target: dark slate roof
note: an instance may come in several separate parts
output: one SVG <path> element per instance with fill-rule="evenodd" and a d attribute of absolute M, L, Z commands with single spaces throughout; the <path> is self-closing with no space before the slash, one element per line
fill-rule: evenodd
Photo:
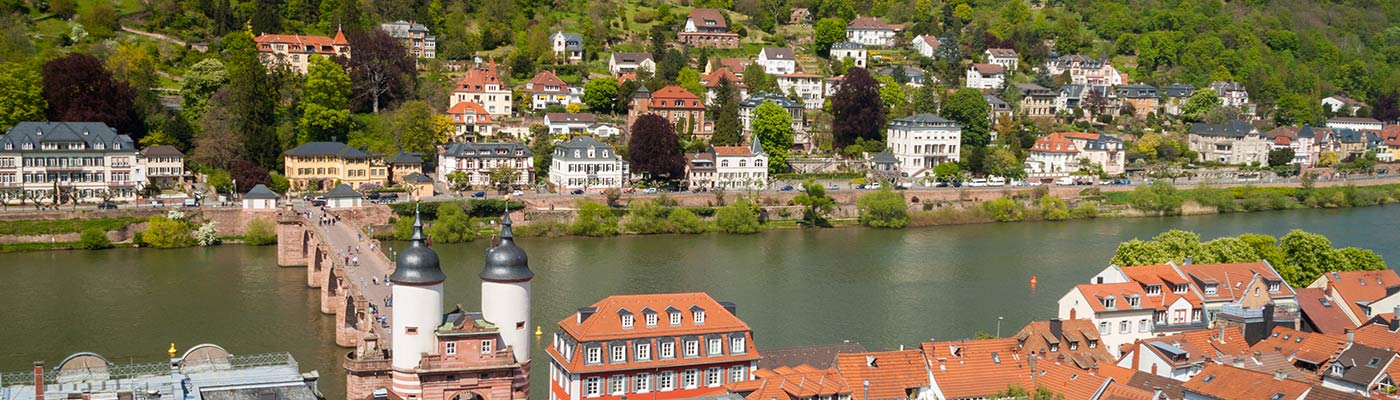
<path fill-rule="evenodd" d="M 789 109 L 802 108 L 802 105 L 784 96 L 765 92 L 759 92 L 750 96 L 740 103 L 740 108 L 753 108 L 759 106 L 765 101 L 772 101 L 778 105 Z"/>
<path fill-rule="evenodd" d="M 296 156 L 333 156 L 345 158 L 368 158 L 372 156 L 371 154 L 338 142 L 308 142 L 290 150 L 286 151 L 285 155 Z"/>
<path fill-rule="evenodd" d="M 795 60 L 794 53 L 791 48 L 783 47 L 779 48 L 775 47 L 766 47 L 761 50 L 764 55 L 765 53 L 769 60 L 782 60 L 791 61 Z"/>
<path fill-rule="evenodd" d="M 396 267 L 389 279 L 396 284 L 405 284 L 428 285 L 444 282 L 446 278 L 440 267 L 439 256 L 425 242 L 421 218 L 416 211 L 412 230 L 411 245 L 398 253 L 396 260 Z"/>
<path fill-rule="evenodd" d="M 984 94 L 984 99 L 988 102 L 991 107 L 992 111 L 1003 110 L 1007 110 L 1011 107 L 1007 102 L 995 96 L 988 94 Z"/>
<path fill-rule="evenodd" d="M 1316 134 L 1313 129 L 1309 125 L 1305 124 L 1297 133 L 1298 138 L 1316 138 Z"/>
<path fill-rule="evenodd" d="M 948 127 L 961 128 L 957 123 L 940 117 L 934 114 L 917 114 L 912 116 L 896 119 L 889 124 L 892 127 L 911 127 L 915 128 L 928 127 Z"/>
<path fill-rule="evenodd" d="M 184 157 L 183 153 L 175 147 L 168 145 L 158 145 L 156 146 L 150 146 L 142 150 L 141 152 L 144 157 Z"/>
<path fill-rule="evenodd" d="M 1032 83 L 1016 83 L 1014 84 L 1017 88 L 1022 96 L 1056 96 L 1055 92 L 1051 89 Z"/>
<path fill-rule="evenodd" d="M 556 145 L 556 149 L 565 151 L 555 154 L 564 154 L 555 156 L 556 159 L 598 159 L 602 160 L 613 159 L 618 159 L 619 157 L 611 147 L 602 143 L 590 136 L 579 136 Z M 590 146 L 596 150 L 609 150 L 608 156 L 604 157 L 602 151 L 595 151 L 593 157 L 589 157 L 587 151 Z M 566 150 L 582 150 L 579 157 L 573 157 L 571 152 Z"/>
<path fill-rule="evenodd" d="M 915 66 L 909 65 L 903 65 L 905 76 L 912 78 L 925 76 L 925 72 L 921 69 Z M 887 66 L 876 70 L 877 74 L 884 76 L 893 76 L 897 68 L 896 66 Z"/>
<path fill-rule="evenodd" d="M 860 343 L 842 343 L 840 344 L 809 346 L 775 349 L 766 349 L 762 351 L 761 358 L 758 362 L 758 368 L 770 370 L 781 367 L 787 367 L 792 368 L 801 365 L 807 365 L 819 370 L 831 368 L 838 354 L 857 353 L 863 353 L 867 351 Z"/>
<path fill-rule="evenodd" d="M 257 184 L 244 195 L 244 199 L 277 199 L 281 197 L 263 184 Z"/>
<path fill-rule="evenodd" d="M 1244 137 L 1252 134 L 1259 135 L 1254 127 L 1243 121 L 1239 120 L 1232 120 L 1223 125 L 1219 125 L 1202 123 L 1193 123 L 1189 131 L 1190 133 L 1205 136 L 1230 137 Z"/>
<path fill-rule="evenodd" d="M 352 189 L 348 184 L 340 184 L 332 190 L 324 194 L 323 196 L 329 199 L 344 198 L 357 198 L 361 197 L 361 194 Z"/>
<path fill-rule="evenodd" d="M 895 164 L 899 162 L 891 153 L 887 151 L 882 152 L 878 152 L 871 155 L 871 159 L 873 163 L 880 164 Z"/>
<path fill-rule="evenodd" d="M 1116 88 L 1116 92 L 1120 97 L 1129 98 L 1160 98 L 1157 88 L 1143 84 L 1128 84 Z"/>
<path fill-rule="evenodd" d="M 1120 150 L 1123 148 L 1122 140 L 1113 136 L 1100 134 L 1098 139 L 1086 141 L 1082 149 L 1088 151 L 1097 151 Z"/>
<path fill-rule="evenodd" d="M 1181 98 L 1185 97 L 1189 97 L 1197 90 L 1194 86 L 1187 84 L 1177 83 L 1173 83 L 1162 88 L 1162 92 L 1165 97 Z"/>
<path fill-rule="evenodd" d="M 481 143 L 458 143 L 448 146 L 444 154 L 448 156 L 463 158 L 475 158 L 485 156 L 493 156 L 496 150 L 506 150 L 508 154 L 513 154 L 517 150 L 523 150 L 523 157 L 532 157 L 533 155 L 529 149 L 524 144 L 516 143 L 506 143 L 485 142 Z"/>
<path fill-rule="evenodd" d="M 413 183 L 429 183 L 433 182 L 432 178 L 418 172 L 414 172 L 404 176 L 402 179 L 403 181 Z"/>
<path fill-rule="evenodd" d="M 13 144 L 13 150 L 21 150 L 24 144 L 31 144 L 35 150 L 43 151 L 40 143 L 51 142 L 84 142 L 84 151 L 137 150 L 133 141 L 128 135 L 119 134 L 112 128 L 101 122 L 20 122 L 0 138 L 0 149 L 5 144 Z M 96 148 L 100 143 L 104 149 L 100 150 Z M 75 150 L 62 150 L 70 152 Z"/>
<path fill-rule="evenodd" d="M 1354 344 L 1338 355 L 1334 363 L 1339 363 L 1345 368 L 1342 376 L 1338 377 L 1331 373 L 1331 367 L 1325 372 L 1326 376 L 1361 385 L 1369 385 L 1387 367 L 1391 360 L 1395 356 L 1395 352 L 1358 344 Z"/>
<path fill-rule="evenodd" d="M 388 159 L 387 162 L 393 164 L 421 164 L 425 162 L 418 153 L 413 153 L 401 152 Z"/>
<path fill-rule="evenodd" d="M 557 31 L 556 35 L 563 35 L 566 44 L 565 47 L 568 50 L 582 50 L 582 46 L 583 38 L 581 34 L 558 32 Z"/>
<path fill-rule="evenodd" d="M 502 229 L 499 235 L 499 244 L 486 251 L 485 266 L 479 277 L 485 281 L 502 282 L 529 281 L 534 275 L 528 265 L 528 257 L 524 250 L 516 245 L 513 238 L 512 222 L 508 212 L 501 220 Z"/>

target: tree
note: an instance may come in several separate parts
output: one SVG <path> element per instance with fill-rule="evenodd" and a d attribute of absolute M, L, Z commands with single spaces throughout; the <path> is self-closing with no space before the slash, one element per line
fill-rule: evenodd
<path fill-rule="evenodd" d="M 942 117 L 958 123 L 962 126 L 961 144 L 965 147 L 978 148 L 985 146 L 990 142 L 990 105 L 980 91 L 970 88 L 962 88 L 947 97 L 944 101 L 942 107 Z"/>
<path fill-rule="evenodd" d="M 111 72 L 114 79 L 125 82 L 135 90 L 134 105 L 145 114 L 159 108 L 159 100 L 156 93 L 150 90 L 158 85 L 155 61 L 146 47 L 131 43 L 121 43 L 114 47 L 106 59 L 104 65 Z"/>
<path fill-rule="evenodd" d="M 550 168 L 552 164 L 552 154 L 554 149 L 554 145 L 546 127 L 544 125 L 537 124 L 530 126 L 531 138 L 531 145 L 530 149 L 534 156 L 533 160 L 535 169 L 535 176 L 548 176 Z"/>
<path fill-rule="evenodd" d="M 80 235 L 80 240 L 78 244 L 79 248 L 87 250 L 95 250 L 111 248 L 112 244 L 103 230 L 95 228 L 91 228 L 82 231 Z"/>
<path fill-rule="evenodd" d="M 194 139 L 194 148 L 190 156 L 192 161 L 217 168 L 225 168 L 238 157 L 244 146 L 244 137 L 238 133 L 237 117 L 229 106 L 232 88 L 224 88 L 215 93 L 209 100 L 210 108 L 200 121 L 201 131 Z"/>
<path fill-rule="evenodd" d="M 715 117 L 715 124 L 714 133 L 711 139 L 712 144 L 718 146 L 731 146 L 740 144 L 742 140 L 742 124 L 739 117 L 738 105 L 740 101 L 738 87 L 726 76 L 721 78 L 716 90 L 711 112 Z"/>
<path fill-rule="evenodd" d="M 774 174 L 784 172 L 788 170 L 787 156 L 794 143 L 794 133 L 791 116 L 787 110 L 770 100 L 767 100 L 754 109 L 751 125 L 754 140 L 758 141 L 769 158 L 768 165 L 769 174 Z"/>
<path fill-rule="evenodd" d="M 1221 100 L 1217 92 L 1214 89 L 1206 88 L 1194 92 L 1182 106 L 1181 111 L 1183 118 L 1188 121 L 1197 122 L 1203 121 L 1207 114 L 1221 106 Z"/>
<path fill-rule="evenodd" d="M 475 240 L 477 236 L 469 215 L 464 212 L 460 205 L 454 202 L 449 202 L 437 207 L 437 219 L 428 227 L 427 232 L 434 242 L 449 243 L 460 243 Z"/>
<path fill-rule="evenodd" d="M 832 129 L 833 139 L 837 148 L 844 148 L 856 143 L 858 139 L 882 141 L 885 122 L 885 112 L 880 93 L 879 83 L 863 68 L 854 68 L 846 74 L 842 84 L 830 98 L 833 117 L 833 125 Z"/>
<path fill-rule="evenodd" d="M 814 33 L 814 44 L 818 56 L 823 57 L 829 57 L 829 51 L 833 44 L 847 40 L 847 34 L 846 30 L 847 22 L 838 18 L 824 18 L 819 20 L 813 25 Z"/>
<path fill-rule="evenodd" d="M 834 209 L 834 200 L 825 193 L 825 186 L 810 180 L 803 184 L 803 192 L 792 199 L 792 204 L 803 206 L 803 217 L 799 224 L 808 227 L 829 227 L 830 225 L 825 216 Z"/>
<path fill-rule="evenodd" d="M 235 191 L 244 192 L 259 184 L 267 185 L 269 182 L 269 172 L 256 164 L 246 160 L 238 159 L 230 162 L 228 166 L 228 172 L 231 179 L 236 183 L 236 187 L 229 188 Z"/>
<path fill-rule="evenodd" d="M 916 89 L 913 99 L 910 103 L 912 114 L 934 114 L 938 112 L 938 101 L 935 89 L 935 85 L 929 84 L 925 84 Z"/>
<path fill-rule="evenodd" d="M 1340 157 L 1338 153 L 1330 150 L 1319 153 L 1319 158 L 1317 164 L 1320 167 L 1330 167 L 1339 163 Z"/>
<path fill-rule="evenodd" d="M 186 222 L 179 220 L 173 220 L 160 215 L 149 218 L 146 230 L 142 232 L 142 243 L 155 248 L 170 248 L 185 247 L 192 244 L 191 230 Z"/>
<path fill-rule="evenodd" d="M 960 179 L 961 175 L 960 166 L 955 162 L 943 162 L 934 167 L 935 179 L 940 182 L 952 182 Z"/>
<path fill-rule="evenodd" d="M 351 77 L 353 97 L 359 109 L 369 108 L 373 113 L 378 113 L 382 104 L 406 100 L 414 91 L 414 85 L 417 79 L 416 62 L 399 41 L 379 28 L 351 33 L 349 40 L 353 48 L 353 55 L 346 63 Z"/>
<path fill-rule="evenodd" d="M 632 127 L 628 145 L 631 170 L 635 173 L 641 173 L 652 179 L 680 179 L 684 174 L 685 159 L 681 151 L 678 137 L 673 124 L 659 115 L 647 114 L 637 118 Z"/>
<path fill-rule="evenodd" d="M 892 120 L 900 116 L 910 114 L 910 108 L 908 102 L 908 97 L 904 90 L 903 85 L 895 80 L 895 78 L 886 76 L 882 76 L 876 79 L 880 84 L 880 92 L 882 104 L 886 111 L 886 120 Z"/>
<path fill-rule="evenodd" d="M 267 219 L 260 219 L 250 220 L 244 232 L 243 239 L 244 243 L 255 246 L 260 246 L 276 244 L 277 242 L 276 227 L 274 223 Z"/>
<path fill-rule="evenodd" d="M 1159 243 L 1162 247 L 1170 256 L 1169 260 L 1179 264 L 1185 262 L 1187 258 L 1194 259 L 1197 255 L 1201 245 L 1199 234 L 1188 231 L 1174 229 L 1161 233 L 1152 239 L 1154 242 Z"/>
<path fill-rule="evenodd" d="M 1149 265 L 1162 263 L 1170 259 L 1170 255 L 1162 245 L 1154 241 L 1143 241 L 1136 239 L 1121 243 L 1118 247 L 1114 256 L 1111 260 L 1112 265 L 1125 266 L 1130 266 Z"/>
<path fill-rule="evenodd" d="M 1329 259 L 1332 253 L 1332 245 L 1329 239 L 1323 236 L 1295 229 L 1279 239 L 1279 246 L 1285 257 L 1285 271 L 1280 271 L 1291 284 L 1300 287 L 1309 283 L 1322 273 L 1334 270 L 1333 260 Z"/>
<path fill-rule="evenodd" d="M 676 84 L 693 94 L 701 98 L 705 98 L 704 88 L 700 81 L 701 77 L 699 71 L 690 67 L 685 67 L 680 69 L 676 78 Z"/>
<path fill-rule="evenodd" d="M 211 96 L 220 88 L 229 82 L 228 74 L 223 63 L 216 58 L 206 58 L 193 65 L 185 73 L 181 88 L 182 108 L 190 118 L 196 118 L 203 115 L 204 108 Z"/>
<path fill-rule="evenodd" d="M 857 199 L 857 207 L 859 211 L 859 220 L 861 224 L 868 227 L 887 228 L 902 228 L 908 225 L 909 221 L 906 204 L 903 195 L 886 188 L 878 191 L 862 195 Z"/>
<path fill-rule="evenodd" d="M 1058 221 L 1068 219 L 1071 215 L 1066 203 L 1063 199 L 1051 195 L 1047 193 L 1037 200 L 1037 205 L 1040 209 L 1042 218 L 1048 221 Z"/>
<path fill-rule="evenodd" d="M 519 175 L 519 171 L 510 165 L 502 164 L 488 170 L 488 174 L 490 181 L 501 191 L 506 191 L 512 188 Z"/>
<path fill-rule="evenodd" d="M 592 112 L 612 114 L 616 112 L 615 105 L 618 104 L 619 96 L 619 89 L 617 79 L 609 77 L 589 80 L 585 85 L 582 100 L 589 108 Z"/>
<path fill-rule="evenodd" d="M 450 136 L 452 128 L 451 122 L 446 116 L 433 110 L 427 102 L 420 100 L 413 100 L 404 103 L 393 113 L 390 130 L 394 145 L 401 151 L 418 153 L 432 158 L 436 153 L 436 144 L 446 142 Z"/>
<path fill-rule="evenodd" d="M 1149 185 L 1141 185 L 1135 188 L 1129 197 L 1133 207 L 1139 210 L 1167 215 L 1173 215 L 1180 212 L 1180 207 L 1184 203 L 1184 199 L 1173 185 L 1166 181 L 1158 180 Z"/>
<path fill-rule="evenodd" d="M 320 55 L 312 55 L 309 63 L 308 70 L 300 104 L 302 115 L 298 125 L 298 144 L 314 141 L 329 141 L 348 140 L 350 121 L 349 101 L 350 93 L 350 78 L 342 66 Z"/>
<path fill-rule="evenodd" d="M 66 56 L 53 59 L 43 65 L 43 96 L 48 105 L 47 114 L 49 121 L 102 122 L 116 129 L 120 133 L 133 135 L 133 139 L 139 140 L 141 122 L 132 107 L 136 92 L 129 84 L 115 79 L 100 60 L 84 53 L 72 53 Z"/>
<path fill-rule="evenodd" d="M 1295 156 L 1295 150 L 1285 147 L 1283 148 L 1278 148 L 1271 150 L 1268 154 L 1268 165 L 1272 167 L 1284 166 L 1292 163 Z"/>
<path fill-rule="evenodd" d="M 471 178 L 470 174 L 462 170 L 455 170 L 446 175 L 450 190 L 457 192 L 462 192 L 471 189 Z"/>
<path fill-rule="evenodd" d="M 264 66 L 259 59 L 255 43 L 251 35 L 245 32 L 232 32 L 224 37 L 225 55 L 229 77 L 229 84 L 225 86 L 227 98 L 223 105 L 229 113 L 230 131 L 242 138 L 239 156 L 270 170 L 276 170 L 282 161 L 280 144 L 277 139 L 275 106 L 279 98 Z"/>
<path fill-rule="evenodd" d="M 1012 149 L 1002 146 L 998 146 L 987 151 L 982 163 L 982 169 L 985 174 L 1003 177 L 1010 179 L 1021 179 L 1025 177 L 1026 173 L 1020 159 Z"/>
<path fill-rule="evenodd" d="M 23 64 L 15 63 L 2 63 L 0 67 L 0 132 L 8 131 L 12 127 L 19 122 L 28 121 L 40 121 L 45 119 L 47 104 L 44 95 L 44 88 L 42 79 L 37 72 Z"/>
<path fill-rule="evenodd" d="M 716 226 L 721 230 L 727 233 L 740 234 L 751 234 L 760 231 L 760 222 L 754 205 L 746 199 L 741 198 L 732 203 L 719 208 L 716 213 Z"/>
<path fill-rule="evenodd" d="M 1005 390 L 988 397 L 995 399 L 1022 400 L 1063 400 L 1064 396 L 1037 384 L 1035 391 L 1028 391 L 1018 385 L 1013 384 L 1008 386 Z"/>
<path fill-rule="evenodd" d="M 579 200 L 577 214 L 568 231 L 575 235 L 600 237 L 605 236 L 612 236 L 618 234 L 618 218 L 609 207 L 602 204 L 585 200 Z"/>
<path fill-rule="evenodd" d="M 98 39 L 104 39 L 113 38 L 115 30 L 119 29 L 119 17 L 117 12 L 110 3 L 103 2 L 99 2 L 88 8 L 87 12 L 82 13 L 80 18 L 83 22 L 83 26 L 92 37 Z"/>
<path fill-rule="evenodd" d="M 763 67 L 756 63 L 750 63 L 744 68 L 742 80 L 750 93 L 758 93 L 762 92 L 773 93 L 778 93 L 778 88 L 775 77 L 768 75 Z"/>

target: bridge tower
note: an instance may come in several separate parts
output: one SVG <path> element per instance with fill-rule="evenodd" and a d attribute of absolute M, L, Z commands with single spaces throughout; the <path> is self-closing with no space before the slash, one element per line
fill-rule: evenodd
<path fill-rule="evenodd" d="M 426 245 L 420 215 L 415 215 L 410 246 L 397 255 L 397 267 L 389 279 L 393 283 L 392 292 L 394 307 L 391 326 L 392 342 L 392 390 L 402 398 L 422 398 L 422 385 L 416 372 L 423 353 L 435 353 L 436 341 L 435 331 L 442 321 L 443 283 L 446 277 L 440 268 L 438 254 Z"/>
<path fill-rule="evenodd" d="M 511 218 L 508 211 L 501 221 L 502 227 L 499 244 L 487 251 L 484 270 L 479 274 L 482 281 L 482 313 L 485 320 L 497 326 L 503 342 L 512 348 L 517 362 L 524 364 L 530 361 L 531 325 L 530 320 L 532 272 L 529 268 L 527 254 L 514 243 Z"/>

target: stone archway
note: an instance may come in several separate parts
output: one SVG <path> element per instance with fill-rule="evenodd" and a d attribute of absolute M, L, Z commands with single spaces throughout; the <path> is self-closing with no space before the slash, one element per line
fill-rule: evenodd
<path fill-rule="evenodd" d="M 483 400 L 484 398 L 474 392 L 462 392 L 454 395 L 449 399 L 453 400 Z"/>

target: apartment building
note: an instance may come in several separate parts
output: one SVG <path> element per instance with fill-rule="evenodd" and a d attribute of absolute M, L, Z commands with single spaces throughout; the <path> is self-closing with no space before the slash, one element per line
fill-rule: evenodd
<path fill-rule="evenodd" d="M 292 190 L 325 190 L 331 188 L 337 182 L 350 186 L 350 189 L 361 189 L 367 187 L 385 187 L 388 183 L 389 173 L 383 155 L 369 152 L 336 142 L 307 142 L 284 153 L 284 175 L 289 179 Z"/>
<path fill-rule="evenodd" d="M 148 179 L 137 163 L 141 156 L 131 138 L 100 122 L 20 122 L 6 132 L 0 139 L 0 200 L 12 203 L 23 198 L 51 202 L 56 196 L 64 200 L 75 199 L 79 202 L 99 202 L 105 193 L 119 201 L 134 201 Z"/>

